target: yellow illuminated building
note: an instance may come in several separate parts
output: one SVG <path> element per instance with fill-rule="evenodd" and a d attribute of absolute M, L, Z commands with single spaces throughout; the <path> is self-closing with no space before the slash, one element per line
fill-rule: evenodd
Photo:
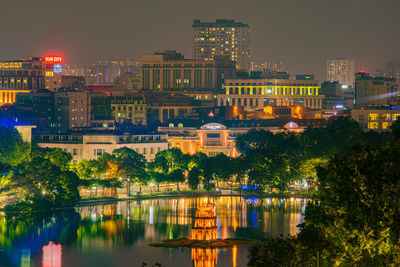
<path fill-rule="evenodd" d="M 360 125 L 363 129 L 367 131 L 371 130 L 380 131 L 390 131 L 391 124 L 400 118 L 400 109 L 395 108 L 393 109 L 352 109 L 351 114 L 352 119 L 360 123 Z"/>
<path fill-rule="evenodd" d="M 224 88 L 226 93 L 217 95 L 218 106 L 243 106 L 246 111 L 251 111 L 263 109 L 269 106 L 276 107 L 289 106 L 287 107 L 298 106 L 306 107 L 315 110 L 321 110 L 324 96 L 319 94 L 320 87 L 318 80 L 314 79 L 313 75 L 296 75 L 296 80 L 282 79 L 238 79 L 226 80 Z"/>

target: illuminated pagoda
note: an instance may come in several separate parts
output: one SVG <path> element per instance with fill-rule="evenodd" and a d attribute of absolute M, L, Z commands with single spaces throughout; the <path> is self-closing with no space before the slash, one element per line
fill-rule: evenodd
<path fill-rule="evenodd" d="M 199 205 L 196 211 L 193 223 L 192 231 L 192 235 L 191 239 L 196 240 L 204 240 L 212 242 L 212 241 L 217 239 L 217 234 L 216 213 L 214 205 L 208 203 L 207 199 L 203 199 Z M 216 248 L 191 248 L 191 257 L 195 267 L 214 267 L 217 263 L 218 253 Z"/>

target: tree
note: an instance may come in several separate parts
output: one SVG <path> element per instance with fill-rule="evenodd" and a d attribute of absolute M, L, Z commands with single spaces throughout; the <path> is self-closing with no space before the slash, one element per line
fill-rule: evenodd
<path fill-rule="evenodd" d="M 308 205 L 306 211 L 306 225 L 314 227 L 334 244 L 336 255 L 335 264 L 352 265 L 366 264 L 370 266 L 384 266 L 395 263 L 400 264 L 399 250 L 400 226 L 398 222 L 400 218 L 400 143 L 396 141 L 392 143 L 383 145 L 376 149 L 370 149 L 360 146 L 356 146 L 343 158 L 337 156 L 331 160 L 327 166 L 318 168 L 318 174 L 320 185 L 318 194 L 314 202 Z"/>
<path fill-rule="evenodd" d="M 4 165 L 17 166 L 17 165 L 29 160 L 30 147 L 29 143 L 23 141 L 19 133 L 16 129 L 6 128 L 0 127 L 0 162 Z"/>
<path fill-rule="evenodd" d="M 301 141 L 307 157 L 329 157 L 338 154 L 343 155 L 350 150 L 351 146 L 361 142 L 362 130 L 358 123 L 350 118 L 339 116 L 340 117 L 331 118 L 326 126 L 326 127 L 313 128 L 311 127 L 307 128 L 301 136 Z"/>
<path fill-rule="evenodd" d="M 63 170 L 69 170 L 70 168 L 70 162 L 72 161 L 72 157 L 70 153 L 66 152 L 59 148 L 37 148 L 34 152 L 35 156 L 44 158 L 49 160 L 50 162 L 59 167 Z"/>
<path fill-rule="evenodd" d="M 197 167 L 193 167 L 189 172 L 188 177 L 188 183 L 191 190 L 197 190 L 198 186 L 200 182 L 200 172 L 198 168 Z"/>
<path fill-rule="evenodd" d="M 138 183 L 141 191 L 141 187 L 147 183 L 148 177 L 146 171 L 146 160 L 143 155 L 138 153 L 134 150 L 130 149 L 126 147 L 124 147 L 114 150 L 112 154 L 114 163 L 118 164 L 118 176 L 126 180 L 127 185 L 128 195 L 130 191 L 130 185 L 131 181 Z"/>
<path fill-rule="evenodd" d="M 225 181 L 223 182 L 229 181 L 233 173 L 232 162 L 231 158 L 222 153 L 220 153 L 210 159 L 210 164 L 212 164 L 213 169 L 216 180 L 217 181 L 216 186 L 219 187 L 219 181 Z"/>
<path fill-rule="evenodd" d="M 147 171 L 151 178 L 157 186 L 157 191 L 161 191 L 159 187 L 161 183 L 168 182 L 168 163 L 165 157 L 164 157 L 157 153 L 155 159 L 151 162 L 149 163 L 147 167 Z"/>
<path fill-rule="evenodd" d="M 30 161 L 24 162 L 13 168 L 11 182 L 3 189 L 6 193 L 17 194 L 18 198 L 12 203 L 6 207 L 6 211 L 12 211 L 25 212 L 29 210 L 47 211 L 52 208 L 59 207 L 72 207 L 79 198 L 78 186 L 80 185 L 79 177 L 73 172 L 59 166 L 52 162 L 50 158 L 45 156 L 52 152 L 49 149 L 46 153 L 33 151 Z"/>
<path fill-rule="evenodd" d="M 183 182 L 185 179 L 184 173 L 188 170 L 189 159 L 188 155 L 183 154 L 181 150 L 176 148 L 161 151 L 156 154 L 156 160 L 159 164 L 159 171 L 164 173 L 168 177 L 168 181 L 172 182 L 176 182 L 178 191 L 180 190 L 179 186 L 179 182 Z M 164 158 L 163 160 L 158 158 Z"/>
<path fill-rule="evenodd" d="M 184 175 L 182 171 L 178 169 L 176 169 L 171 172 L 170 172 L 168 176 L 168 180 L 172 182 L 175 182 L 177 186 L 177 190 L 180 191 L 179 183 L 186 181 Z"/>

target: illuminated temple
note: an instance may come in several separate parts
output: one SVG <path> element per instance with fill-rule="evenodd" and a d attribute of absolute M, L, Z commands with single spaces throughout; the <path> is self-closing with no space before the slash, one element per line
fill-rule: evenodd
<path fill-rule="evenodd" d="M 191 239 L 198 240 L 204 240 L 212 242 L 212 241 L 217 239 L 217 231 L 216 216 L 215 205 L 208 203 L 208 199 L 203 199 L 199 205 L 196 211 L 193 223 Z M 217 263 L 218 256 L 218 252 L 216 248 L 191 248 L 191 258 L 194 264 L 194 267 L 215 267 Z"/>

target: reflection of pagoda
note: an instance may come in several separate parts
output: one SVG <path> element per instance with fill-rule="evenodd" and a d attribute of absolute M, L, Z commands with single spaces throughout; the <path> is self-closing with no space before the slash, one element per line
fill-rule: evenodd
<path fill-rule="evenodd" d="M 204 240 L 212 242 L 212 241 L 217 239 L 217 233 L 216 214 L 214 205 L 208 203 L 207 199 L 205 197 L 198 206 L 198 208 L 196 211 L 193 223 L 192 231 L 192 235 L 191 239 L 196 240 Z M 217 263 L 218 253 L 216 248 L 191 248 L 191 257 L 195 267 L 215 267 Z"/>

